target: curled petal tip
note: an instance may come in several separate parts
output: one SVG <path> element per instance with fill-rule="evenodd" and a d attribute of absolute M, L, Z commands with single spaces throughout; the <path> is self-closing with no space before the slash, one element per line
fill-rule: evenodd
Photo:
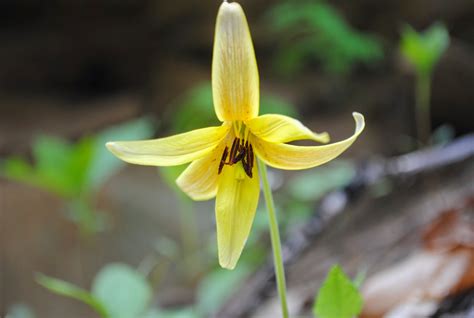
<path fill-rule="evenodd" d="M 123 151 L 120 146 L 117 142 L 107 142 L 105 146 L 112 154 L 121 159 L 122 159 L 121 157 L 123 153 Z"/>
<path fill-rule="evenodd" d="M 354 119 L 356 122 L 356 131 L 362 131 L 362 130 L 365 126 L 365 120 L 364 116 L 361 113 L 355 112 L 352 113 Z"/>
<path fill-rule="evenodd" d="M 124 160 L 123 157 L 123 153 L 124 153 L 123 149 L 121 149 L 120 145 L 117 144 L 117 142 L 107 142 L 105 146 L 110 152 L 118 158 Z"/>
<path fill-rule="evenodd" d="M 323 132 L 323 133 L 318 134 L 319 139 L 321 140 L 318 140 L 322 143 L 329 143 L 330 141 L 330 136 L 327 132 Z"/>
<path fill-rule="evenodd" d="M 364 117 L 361 113 L 357 112 L 352 112 L 353 117 L 357 117 L 363 119 L 364 119 Z"/>
<path fill-rule="evenodd" d="M 105 145 L 110 152 L 115 153 L 117 151 L 115 142 L 107 142 Z"/>
<path fill-rule="evenodd" d="M 325 145 L 317 146 L 301 146 L 269 142 L 263 139 L 254 137 L 251 140 L 254 146 L 255 150 L 259 157 L 269 165 L 280 169 L 295 170 L 311 168 L 325 163 L 335 158 L 352 145 L 352 144 L 362 132 L 365 126 L 364 118 L 362 114 L 354 112 L 353 115 L 355 122 L 355 130 L 352 136 L 341 141 Z"/>

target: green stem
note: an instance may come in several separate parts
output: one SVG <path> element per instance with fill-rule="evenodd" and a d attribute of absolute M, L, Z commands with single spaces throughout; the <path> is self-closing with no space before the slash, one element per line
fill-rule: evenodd
<path fill-rule="evenodd" d="M 417 136 L 419 140 L 424 144 L 428 144 L 429 139 L 431 130 L 430 119 L 430 85 L 431 77 L 429 73 L 425 72 L 420 72 L 417 77 L 416 84 L 416 89 L 415 96 L 416 100 Z"/>
<path fill-rule="evenodd" d="M 277 219 L 275 211 L 275 208 L 271 190 L 268 180 L 266 167 L 264 163 L 258 159 L 258 164 L 260 175 L 262 179 L 263 190 L 267 208 L 269 217 L 269 225 L 274 259 L 275 273 L 277 282 L 277 286 L 281 304 L 282 316 L 285 318 L 289 317 L 287 304 L 286 287 L 284 267 L 281 250 L 281 244 Z"/>

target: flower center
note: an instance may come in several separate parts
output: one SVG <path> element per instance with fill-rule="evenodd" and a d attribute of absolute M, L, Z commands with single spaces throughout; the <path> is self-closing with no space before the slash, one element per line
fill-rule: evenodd
<path fill-rule="evenodd" d="M 223 152 L 219 166 L 218 170 L 218 174 L 220 174 L 225 165 L 231 166 L 238 163 L 238 162 L 242 162 L 242 165 L 245 172 L 252 179 L 252 171 L 254 164 L 254 157 L 253 148 L 251 144 L 246 140 L 236 137 L 233 142 L 230 151 L 227 145 Z"/>

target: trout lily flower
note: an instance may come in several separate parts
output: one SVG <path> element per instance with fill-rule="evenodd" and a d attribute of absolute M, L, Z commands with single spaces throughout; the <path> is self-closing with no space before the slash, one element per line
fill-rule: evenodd
<path fill-rule="evenodd" d="M 345 140 L 331 144 L 315 146 L 300 146 L 287 144 L 292 141 L 307 139 L 322 143 L 330 142 L 327 133 L 314 133 L 297 120 L 283 115 L 271 114 L 258 116 L 259 110 L 259 78 L 253 45 L 246 18 L 241 6 L 237 3 L 223 2 L 219 9 L 216 23 L 212 67 L 212 85 L 214 108 L 218 119 L 222 122 L 221 126 L 199 129 L 164 138 L 139 141 L 120 141 L 107 143 L 108 149 L 120 159 L 133 164 L 157 166 L 172 166 L 190 163 L 176 181 L 181 190 L 195 200 L 206 200 L 216 198 L 215 211 L 219 260 L 221 266 L 228 269 L 233 269 L 237 263 L 249 234 L 257 207 L 260 193 L 259 174 L 256 162 L 256 156 L 269 166 L 281 169 L 294 170 L 311 168 L 325 163 L 335 158 L 344 151 L 353 143 L 364 128 L 364 117 L 358 113 L 353 113 L 356 125 L 354 134 Z"/>

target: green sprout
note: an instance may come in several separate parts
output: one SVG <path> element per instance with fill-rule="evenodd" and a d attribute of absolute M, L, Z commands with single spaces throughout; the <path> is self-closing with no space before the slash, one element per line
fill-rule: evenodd
<path fill-rule="evenodd" d="M 75 299 L 89 306 L 103 318 L 123 318 L 140 317 L 145 314 L 152 297 L 152 289 L 144 276 L 127 265 L 115 263 L 105 266 L 96 276 L 93 281 L 91 291 L 86 290 L 68 282 L 41 274 L 36 274 L 36 281 L 42 286 L 54 293 L 63 296 Z"/>
<path fill-rule="evenodd" d="M 277 54 L 277 68 L 288 75 L 299 71 L 314 58 L 321 62 L 323 69 L 330 74 L 345 74 L 352 70 L 356 64 L 361 63 L 369 65 L 383 57 L 382 45 L 373 37 L 353 29 L 332 6 L 321 1 L 294 2 L 289 1 L 277 5 L 271 10 L 269 15 L 271 29 L 281 37 L 283 43 Z"/>
<path fill-rule="evenodd" d="M 440 23 L 436 23 L 423 32 L 418 33 L 410 26 L 405 26 L 402 32 L 400 50 L 402 54 L 414 68 L 416 75 L 415 97 L 416 101 L 416 113 L 417 135 L 419 140 L 425 144 L 428 140 L 431 132 L 430 121 L 430 110 L 431 80 L 434 69 L 442 55 L 448 47 L 449 43 L 449 34 L 445 26 Z"/>
<path fill-rule="evenodd" d="M 113 174 L 123 167 L 123 163 L 117 160 L 107 152 L 102 143 L 111 138 L 149 137 L 152 132 L 152 125 L 150 119 L 142 118 L 109 128 L 93 136 L 86 136 L 73 143 L 55 136 L 39 136 L 33 141 L 32 150 L 33 164 L 20 156 L 12 156 L 6 159 L 0 167 L 0 174 L 11 180 L 40 188 L 61 198 L 65 203 L 67 217 L 79 226 L 80 232 L 86 236 L 103 230 L 106 225 L 105 214 L 98 212 L 94 205 L 95 194 Z"/>
<path fill-rule="evenodd" d="M 318 293 L 314 303 L 313 310 L 314 316 L 320 318 L 351 318 L 357 316 L 360 312 L 362 310 L 363 300 L 361 295 L 357 288 L 358 283 L 352 282 L 338 265 L 334 265 L 329 272 Z"/>

